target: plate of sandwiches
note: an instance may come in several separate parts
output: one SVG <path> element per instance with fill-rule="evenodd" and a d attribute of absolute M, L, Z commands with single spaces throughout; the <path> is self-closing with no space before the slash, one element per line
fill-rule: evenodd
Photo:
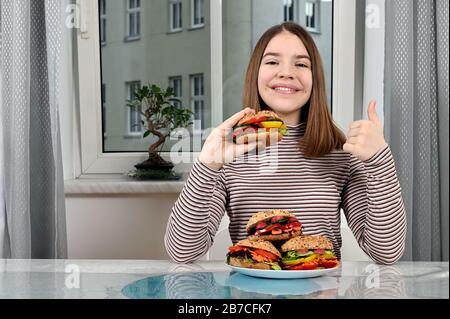
<path fill-rule="evenodd" d="M 340 268 L 340 263 L 334 254 L 332 242 L 324 236 L 316 235 L 303 235 L 301 224 L 293 214 L 287 211 L 274 210 L 267 212 L 260 212 L 251 217 L 247 226 L 248 238 L 240 241 L 229 248 L 227 255 L 227 264 L 235 271 L 248 276 L 279 279 L 311 278 L 325 275 Z M 277 243 L 280 248 L 276 247 L 273 242 Z"/>

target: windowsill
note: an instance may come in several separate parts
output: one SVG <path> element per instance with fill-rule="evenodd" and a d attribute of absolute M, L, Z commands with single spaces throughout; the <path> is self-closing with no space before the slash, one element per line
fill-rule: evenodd
<path fill-rule="evenodd" d="M 179 29 L 170 30 L 166 33 L 169 34 L 173 34 L 180 33 L 184 30 L 181 28 Z"/>
<path fill-rule="evenodd" d="M 201 25 L 192 26 L 186 30 L 191 31 L 192 31 L 204 28 L 206 26 L 203 24 Z"/>
<path fill-rule="evenodd" d="M 103 195 L 107 194 L 114 195 L 128 195 L 151 194 L 179 194 L 184 186 L 186 175 L 181 179 L 177 181 L 136 181 L 124 175 L 100 175 L 78 178 L 80 179 L 66 180 L 65 183 L 65 195 L 68 196 L 91 195 Z"/>
<path fill-rule="evenodd" d="M 126 37 L 124 38 L 124 42 L 130 42 L 139 41 L 141 38 L 141 36 L 137 36 L 133 37 Z"/>
<path fill-rule="evenodd" d="M 321 34 L 320 30 L 316 29 L 314 29 L 306 28 L 307 31 L 314 34 Z"/>

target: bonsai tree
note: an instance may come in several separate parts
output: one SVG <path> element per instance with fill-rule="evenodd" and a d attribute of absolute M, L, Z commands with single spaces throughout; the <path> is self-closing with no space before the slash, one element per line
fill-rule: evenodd
<path fill-rule="evenodd" d="M 128 101 L 127 106 L 142 115 L 146 119 L 141 121 L 146 130 L 143 135 L 144 138 L 152 135 L 158 138 L 156 142 L 150 145 L 148 150 L 149 158 L 145 161 L 134 166 L 138 169 L 167 169 L 169 170 L 173 168 L 173 164 L 164 160 L 159 154 L 167 138 L 175 129 L 188 127 L 192 124 L 191 120 L 193 113 L 191 110 L 173 105 L 175 103 L 182 104 L 179 99 L 174 98 L 175 92 L 171 87 L 164 90 L 157 86 L 149 84 L 137 90 L 134 94 L 134 99 Z"/>

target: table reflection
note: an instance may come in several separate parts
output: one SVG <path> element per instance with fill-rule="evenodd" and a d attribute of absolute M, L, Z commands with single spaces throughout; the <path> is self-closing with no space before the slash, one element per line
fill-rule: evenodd
<path fill-rule="evenodd" d="M 257 299 L 277 298 L 286 299 L 309 298 L 336 298 L 338 294 L 338 283 L 336 278 L 332 277 L 322 277 L 306 279 L 268 279 L 252 277 L 233 272 L 186 272 L 145 278 L 130 284 L 121 291 L 126 297 L 136 299 L 146 298 L 155 299 L 227 299 L 234 298 Z"/>

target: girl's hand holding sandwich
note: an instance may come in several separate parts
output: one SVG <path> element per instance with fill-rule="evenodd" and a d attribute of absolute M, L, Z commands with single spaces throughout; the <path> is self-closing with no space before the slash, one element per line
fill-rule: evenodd
<path fill-rule="evenodd" d="M 245 116 L 254 113 L 254 110 L 250 108 L 246 108 L 232 116 L 212 131 L 206 140 L 198 159 L 201 163 L 214 170 L 219 170 L 224 166 L 222 165 L 232 162 L 237 157 L 245 153 L 253 150 L 259 146 L 264 148 L 264 143 L 255 141 L 250 142 L 247 144 L 234 144 L 232 137 L 233 127 Z"/>

